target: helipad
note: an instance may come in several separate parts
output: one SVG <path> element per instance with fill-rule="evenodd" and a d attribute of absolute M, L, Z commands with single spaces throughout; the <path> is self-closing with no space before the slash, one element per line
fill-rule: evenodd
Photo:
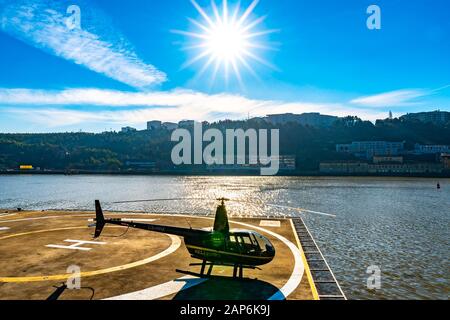
<path fill-rule="evenodd" d="M 200 267 L 189 265 L 200 261 L 192 259 L 184 246 L 183 239 L 175 236 L 121 227 L 107 227 L 99 239 L 93 239 L 92 230 L 87 227 L 94 214 L 86 212 L 21 212 L 14 215 L 0 215 L 0 300 L 17 299 L 108 299 L 127 300 L 176 299 L 187 300 L 222 299 L 255 300 L 278 299 L 309 300 L 319 298 L 319 294 L 294 223 L 289 219 L 270 219 L 266 222 L 259 219 L 230 219 L 231 228 L 253 229 L 268 237 L 277 249 L 275 259 L 269 264 L 254 270 L 245 270 L 245 279 L 232 279 L 232 268 L 216 266 L 210 278 L 187 276 L 176 271 L 180 270 L 197 273 Z M 148 214 L 110 213 L 109 215 L 147 223 L 199 228 L 211 227 L 212 220 L 207 217 Z M 65 288 L 75 275 L 80 281 L 79 288 Z M 79 270 L 79 274 L 72 271 Z"/>

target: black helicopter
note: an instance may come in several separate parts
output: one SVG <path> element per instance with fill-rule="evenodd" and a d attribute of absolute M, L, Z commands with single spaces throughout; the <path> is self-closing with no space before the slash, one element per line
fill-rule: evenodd
<path fill-rule="evenodd" d="M 105 219 L 99 200 L 95 200 L 96 213 L 94 238 L 100 237 L 102 230 L 106 224 L 117 225 L 174 235 L 183 237 L 186 247 L 193 258 L 202 260 L 200 275 L 201 277 L 205 276 L 205 268 L 207 264 L 210 265 L 206 276 L 210 276 L 214 265 L 233 266 L 233 277 L 237 276 L 239 270 L 239 277 L 243 278 L 243 268 L 254 269 L 262 265 L 270 263 L 275 257 L 275 249 L 271 242 L 264 236 L 254 231 L 235 229 L 230 230 L 225 202 L 230 199 L 221 198 L 217 199 L 220 203 L 217 208 L 214 223 L 213 229 L 210 231 L 189 228 L 191 229 L 168 226 L 140 223 L 118 219 Z M 177 270 L 179 272 L 193 274 L 188 272 Z"/>

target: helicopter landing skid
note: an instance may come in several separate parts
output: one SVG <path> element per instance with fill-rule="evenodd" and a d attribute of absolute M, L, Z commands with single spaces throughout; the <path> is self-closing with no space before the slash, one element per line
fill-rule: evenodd
<path fill-rule="evenodd" d="M 198 273 L 187 271 L 177 269 L 176 272 L 189 275 L 197 276 L 201 278 L 212 278 L 212 270 L 214 266 L 228 266 L 233 267 L 233 278 L 235 278 L 244 279 L 243 272 L 244 269 L 255 269 L 262 270 L 259 268 L 254 266 L 250 266 L 234 264 L 216 264 L 208 262 L 205 260 L 201 263 L 191 263 L 190 266 L 201 266 L 201 268 L 200 273 Z M 208 270 L 206 274 L 205 273 L 206 266 L 209 266 Z"/>

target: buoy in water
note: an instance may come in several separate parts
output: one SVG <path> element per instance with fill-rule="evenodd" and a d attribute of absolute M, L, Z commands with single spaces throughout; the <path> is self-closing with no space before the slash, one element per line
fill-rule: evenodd
<path fill-rule="evenodd" d="M 437 185 L 437 189 L 440 189 L 441 187 L 439 182 Z"/>

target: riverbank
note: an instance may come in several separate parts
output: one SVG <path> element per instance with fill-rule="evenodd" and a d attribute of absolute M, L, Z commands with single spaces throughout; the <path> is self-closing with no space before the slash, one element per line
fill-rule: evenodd
<path fill-rule="evenodd" d="M 64 175 L 68 176 L 75 175 L 106 175 L 129 176 L 139 175 L 148 176 L 243 176 L 254 177 L 261 176 L 258 171 L 244 171 L 240 170 L 236 171 L 217 172 L 199 171 L 123 171 L 118 171 L 78 170 L 69 172 L 62 170 L 41 171 L 33 170 L 28 171 L 12 170 L 0 171 L 0 175 Z M 275 176 L 284 177 L 390 177 L 433 178 L 450 178 L 450 171 L 439 173 L 354 173 L 334 173 L 330 174 L 316 171 L 302 171 L 300 172 L 281 172 Z"/>

